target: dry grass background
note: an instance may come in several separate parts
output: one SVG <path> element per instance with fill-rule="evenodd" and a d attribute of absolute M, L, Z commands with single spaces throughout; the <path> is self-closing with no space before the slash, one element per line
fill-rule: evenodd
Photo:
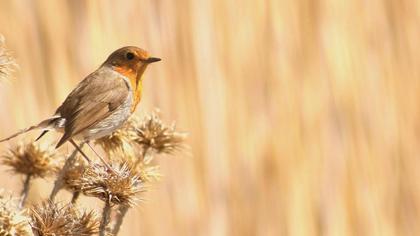
<path fill-rule="evenodd" d="M 420 165 L 419 134 L 420 68 L 419 64 L 420 2 L 413 0 L 357 0 L 351 1 L 313 0 L 212 0 L 70 1 L 0 0 L 0 33 L 4 35 L 20 66 L 12 81 L 0 85 L 0 137 L 37 122 L 51 114 L 79 80 L 98 67 L 112 50 L 125 45 L 138 45 L 163 58 L 162 62 L 154 65 L 146 72 L 144 97 L 138 113 L 148 112 L 159 106 L 165 120 L 176 120 L 179 128 L 190 132 L 191 155 L 177 158 L 161 158 L 162 172 L 166 176 L 147 196 L 148 200 L 125 219 L 122 235 L 386 235 L 420 235 Z M 19 192 L 21 180 L 0 168 L 0 186 Z M 38 181 L 37 188 L 32 191 L 30 200 L 35 201 L 48 195 L 52 182 Z"/>

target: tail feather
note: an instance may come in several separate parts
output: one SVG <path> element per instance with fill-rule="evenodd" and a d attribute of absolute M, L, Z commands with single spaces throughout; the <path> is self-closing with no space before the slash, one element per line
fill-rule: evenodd
<path fill-rule="evenodd" d="M 19 131 L 8 137 L 0 140 L 0 143 L 3 142 L 7 141 L 22 134 L 38 128 L 38 125 L 35 125 Z"/>
<path fill-rule="evenodd" d="M 45 130 L 41 133 L 40 137 L 39 135 L 38 137 L 35 141 L 35 142 L 42 138 L 48 131 L 49 133 L 49 130 Z"/>
<path fill-rule="evenodd" d="M 72 137 L 67 133 L 65 133 L 62 137 L 57 144 L 55 148 L 57 149 L 61 146 Z"/>
<path fill-rule="evenodd" d="M 44 135 L 51 129 L 51 125 L 53 125 L 56 120 L 60 118 L 56 116 L 54 116 L 41 122 L 37 125 L 31 126 L 25 129 L 23 129 L 6 138 L 2 139 L 0 139 L 0 143 L 3 142 L 7 141 L 20 135 L 33 130 L 38 129 L 44 129 L 44 130 L 40 137 L 37 138 L 37 140 L 41 138 Z"/>

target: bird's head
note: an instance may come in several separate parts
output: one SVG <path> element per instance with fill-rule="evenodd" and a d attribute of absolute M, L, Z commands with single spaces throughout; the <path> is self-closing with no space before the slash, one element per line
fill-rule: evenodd
<path fill-rule="evenodd" d="M 133 46 L 128 46 L 119 49 L 113 52 L 106 60 L 103 65 L 112 67 L 114 70 L 131 79 L 135 78 L 137 83 L 140 80 L 147 66 L 152 63 L 157 62 L 161 60 L 160 58 L 153 57 L 152 58 L 148 52 L 140 48 Z"/>

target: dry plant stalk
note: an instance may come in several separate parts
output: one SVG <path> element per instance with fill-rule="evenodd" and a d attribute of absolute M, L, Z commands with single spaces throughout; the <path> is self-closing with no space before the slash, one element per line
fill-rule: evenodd
<path fill-rule="evenodd" d="M 69 169 L 73 166 L 77 156 L 78 152 L 78 151 L 76 148 L 67 158 L 63 167 L 58 171 L 56 180 L 55 181 L 54 186 L 50 194 L 49 199 L 53 202 L 55 198 L 58 193 L 62 188 L 65 183 L 64 180 L 65 176 Z M 83 148 L 84 143 L 83 142 L 80 146 L 80 148 Z"/>
<path fill-rule="evenodd" d="M 51 202 L 52 201 L 45 201 L 40 204 L 33 206 L 30 211 L 32 229 L 37 235 L 44 236 L 62 235 L 62 236 L 85 235 L 93 235 L 99 233 L 99 219 L 95 211 L 81 211 L 72 204 L 65 205 Z"/>
<path fill-rule="evenodd" d="M 0 34 L 0 80 L 4 80 L 10 78 L 11 75 L 17 67 L 17 65 L 9 50 L 6 49 L 5 45 L 5 41 L 4 37 Z"/>
<path fill-rule="evenodd" d="M 25 214 L 23 210 L 20 210 L 18 200 L 14 198 L 9 194 L 5 194 L 4 191 L 0 191 L 0 235 L 11 235 L 28 236 L 33 235 L 29 222 L 29 217 Z"/>
<path fill-rule="evenodd" d="M 108 223 L 109 225 L 112 209 L 112 205 L 111 207 L 110 201 L 105 201 L 104 207 L 102 213 L 102 217 L 99 229 L 99 236 L 105 236 L 108 234 L 109 234 L 107 229 Z M 112 235 L 111 233 L 110 235 Z"/>

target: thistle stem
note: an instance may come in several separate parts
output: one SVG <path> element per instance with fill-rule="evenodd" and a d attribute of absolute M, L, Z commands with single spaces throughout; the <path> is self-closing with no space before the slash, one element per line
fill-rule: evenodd
<path fill-rule="evenodd" d="M 99 230 L 100 230 L 99 235 L 100 236 L 105 236 L 106 234 L 106 226 L 109 224 L 111 212 L 111 208 L 110 201 L 106 201 L 103 210 L 102 214 L 102 218 Z"/>
<path fill-rule="evenodd" d="M 75 149 L 70 155 L 67 159 L 63 167 L 58 174 L 57 178 L 54 184 L 54 186 L 50 195 L 49 199 L 53 202 L 57 194 L 61 189 L 63 185 L 63 178 L 65 174 L 68 170 L 74 163 L 76 156 L 78 152 L 78 149 Z M 80 148 L 82 148 L 84 144 L 83 142 L 80 146 Z"/>
<path fill-rule="evenodd" d="M 117 235 L 120 229 L 123 222 L 123 220 L 127 212 L 128 212 L 129 206 L 123 205 L 121 206 L 119 206 L 118 213 L 118 214 L 115 221 L 116 221 L 112 230 L 112 235 Z"/>
<path fill-rule="evenodd" d="M 115 223 L 113 229 L 112 228 L 112 233 L 113 235 L 117 235 L 121 227 L 124 218 L 129 209 L 129 206 L 124 205 L 120 205 L 118 210 L 118 214 L 116 217 Z M 141 155 L 142 155 L 141 159 L 139 158 L 135 164 L 135 166 L 139 165 L 145 158 L 149 149 L 150 148 L 144 148 Z"/>
<path fill-rule="evenodd" d="M 79 198 L 80 194 L 80 191 L 76 191 L 75 193 L 74 191 L 71 202 L 73 204 L 75 204 Z"/>
<path fill-rule="evenodd" d="M 30 184 L 31 176 L 32 175 L 28 174 L 25 179 L 22 192 L 21 193 L 21 200 L 19 205 L 21 209 L 23 207 L 27 199 L 30 187 Z"/>

